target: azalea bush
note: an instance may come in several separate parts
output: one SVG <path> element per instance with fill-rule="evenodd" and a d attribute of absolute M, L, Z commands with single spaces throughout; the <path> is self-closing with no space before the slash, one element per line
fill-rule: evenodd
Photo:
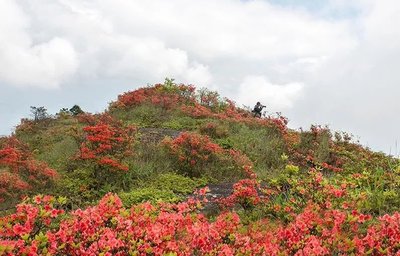
<path fill-rule="evenodd" d="M 106 169 L 109 171 L 128 171 L 129 167 L 122 162 L 133 154 L 132 148 L 135 141 L 136 126 L 125 126 L 120 122 L 107 115 L 103 115 L 94 124 L 83 127 L 83 136 L 78 157 L 79 159 L 88 161 L 93 165 L 96 172 L 102 169 Z"/>
<path fill-rule="evenodd" d="M 208 136 L 200 135 L 196 133 L 184 132 L 174 139 L 167 138 L 162 142 L 165 148 L 170 157 L 174 161 L 174 165 L 180 172 L 192 177 L 199 177 L 206 176 L 217 179 L 235 178 L 242 177 L 253 174 L 251 161 L 243 154 L 239 151 L 235 150 L 227 150 L 212 141 Z"/>
<path fill-rule="evenodd" d="M 64 215 L 64 211 L 62 207 L 66 200 L 65 198 L 56 198 L 46 195 L 45 196 L 37 195 L 31 199 L 27 198 L 20 204 L 16 208 L 16 212 L 12 214 L 0 218 L 0 255 L 35 255 L 48 253 L 49 249 L 47 246 L 49 240 L 48 231 L 59 228 L 60 217 Z"/>
<path fill-rule="evenodd" d="M 201 134 L 207 135 L 211 137 L 211 138 L 218 139 L 227 137 L 229 134 L 229 130 L 227 126 L 225 125 L 214 122 L 209 122 L 202 124 L 199 129 Z"/>
<path fill-rule="evenodd" d="M 57 184 L 56 194 L 61 195 L 68 195 L 71 199 L 71 207 L 81 207 L 92 203 L 108 192 L 113 191 L 117 192 L 122 189 L 129 189 L 131 186 L 135 177 L 132 177 L 132 173 L 133 165 L 131 160 L 134 156 L 134 146 L 136 139 L 137 130 L 135 126 L 126 125 L 107 114 L 97 115 L 83 114 L 78 117 L 81 126 L 74 128 L 71 132 L 71 136 L 75 141 L 78 146 L 74 154 L 70 156 L 68 163 L 64 166 L 63 173 L 63 177 Z"/>
<path fill-rule="evenodd" d="M 400 214 L 386 215 L 374 219 L 371 215 L 362 214 L 354 210 L 350 211 L 326 208 L 310 202 L 299 214 L 293 215 L 293 219 L 286 223 L 272 222 L 268 217 L 244 226 L 241 222 L 239 215 L 231 211 L 223 212 L 211 221 L 197 211 L 204 200 L 193 199 L 177 204 L 163 203 L 155 205 L 147 203 L 135 205 L 128 209 L 123 207 L 121 200 L 116 195 L 108 194 L 97 205 L 84 209 L 79 209 L 67 215 L 58 206 L 62 201 L 47 196 L 35 198 L 18 206 L 16 213 L 0 219 L 0 253 L 4 255 L 37 255 L 41 254 L 60 255 L 351 255 L 395 255 L 400 252 L 398 241 L 400 241 Z"/>
<path fill-rule="evenodd" d="M 279 114 L 258 118 L 252 116 L 249 108 L 240 108 L 233 102 L 205 89 L 196 92 L 194 86 L 177 84 L 170 78 L 163 83 L 146 87 L 120 95 L 104 114 L 59 115 L 45 123 L 26 120 L 17 128 L 15 137 L 0 139 L 0 195 L 5 201 L 0 205 L 9 208 L 8 200 L 28 195 L 15 209 L 0 213 L 0 255 L 400 255 L 400 199 L 400 164 L 398 159 L 371 151 L 352 141 L 348 134 L 333 133 L 325 126 L 313 126 L 307 131 L 295 131 L 287 127 L 288 120 Z M 194 190 L 211 183 L 216 190 Z M 223 196 L 217 193 L 219 186 L 226 189 Z M 64 196 L 35 195 L 47 192 Z"/>
<path fill-rule="evenodd" d="M 150 103 L 161 107 L 166 110 L 171 109 L 183 103 L 193 102 L 195 99 L 194 93 L 195 91 L 195 87 L 190 85 L 176 84 L 172 81 L 168 79 L 162 84 L 158 84 L 151 86 L 140 88 L 134 91 L 128 92 L 118 96 L 118 100 L 110 105 L 111 108 L 127 108 L 137 106 L 144 103 Z"/>
<path fill-rule="evenodd" d="M 224 207 L 231 208 L 236 204 L 238 204 L 246 210 L 254 207 L 261 202 L 261 198 L 259 192 L 260 184 L 254 179 L 243 179 L 233 185 L 233 192 L 229 197 L 223 198 L 218 202 Z"/>
<path fill-rule="evenodd" d="M 229 122 L 244 123 L 253 126 L 274 128 L 283 135 L 287 133 L 287 118 L 280 115 L 276 116 L 268 116 L 262 119 L 255 119 L 252 115 L 249 109 L 237 107 L 234 102 L 226 98 L 221 98 L 218 93 L 203 88 L 196 92 L 196 88 L 192 85 L 177 84 L 171 79 L 166 79 L 164 83 L 145 87 L 119 95 L 117 100 L 110 104 L 109 110 L 112 115 L 119 117 L 127 118 L 146 125 L 160 125 L 164 122 L 163 117 L 168 117 L 180 112 L 184 115 L 198 119 L 212 119 L 225 120 Z M 137 110 L 144 107 L 150 109 L 150 112 L 138 111 L 144 115 L 138 119 Z"/>
<path fill-rule="evenodd" d="M 176 167 L 182 172 L 187 174 L 192 177 L 199 177 L 218 160 L 223 151 L 223 149 L 218 145 L 214 143 L 206 136 L 202 136 L 195 133 L 184 132 L 174 139 L 170 139 L 168 138 L 163 141 L 163 143 L 168 152 L 175 160 Z"/>
<path fill-rule="evenodd" d="M 56 170 L 50 168 L 44 163 L 36 160 L 26 144 L 21 142 L 12 136 L 5 139 L 0 145 L 0 202 L 7 200 L 15 199 L 25 194 L 30 194 L 34 191 L 38 191 L 52 185 L 59 176 Z"/>
<path fill-rule="evenodd" d="M 213 111 L 216 112 L 222 111 L 224 110 L 226 106 L 226 102 L 220 97 L 219 93 L 215 91 L 211 91 L 206 88 L 200 88 L 202 89 L 198 90 L 197 97 L 200 104 L 209 108 Z"/>

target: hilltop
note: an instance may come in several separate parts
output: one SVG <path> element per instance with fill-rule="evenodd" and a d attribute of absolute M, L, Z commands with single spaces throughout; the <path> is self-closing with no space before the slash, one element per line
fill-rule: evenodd
<path fill-rule="evenodd" d="M 36 253 L 80 254 L 84 252 L 112 254 L 187 255 L 291 255 L 295 254 L 316 255 L 348 254 L 385 254 L 392 255 L 400 249 L 400 217 L 397 212 L 400 206 L 400 166 L 398 160 L 382 153 L 374 152 L 354 142 L 348 133 L 330 131 L 327 127 L 313 125 L 307 131 L 295 131 L 287 127 L 288 120 L 280 115 L 255 118 L 249 109 L 239 107 L 231 100 L 222 97 L 216 92 L 205 89 L 196 90 L 192 85 L 177 84 L 168 79 L 163 83 L 120 94 L 104 113 L 94 114 L 86 113 L 76 106 L 70 109 L 63 109 L 52 118 L 38 108 L 34 119 L 23 119 L 12 136 L 0 138 L 0 195 L 2 216 L 0 228 L 0 253 L 17 253 L 17 244 L 29 251 L 35 245 Z M 203 208 L 213 196 L 203 187 L 218 188 L 219 184 L 232 194 L 217 199 L 218 208 L 211 211 Z M 13 211 L 15 205 L 22 202 L 22 206 Z M 100 239 L 104 245 L 98 245 Z"/>

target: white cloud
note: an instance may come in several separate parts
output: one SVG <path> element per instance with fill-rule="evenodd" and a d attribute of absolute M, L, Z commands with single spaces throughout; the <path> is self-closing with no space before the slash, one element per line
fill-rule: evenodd
<path fill-rule="evenodd" d="M 292 117 L 297 119 L 296 123 L 305 126 L 310 123 L 328 123 L 335 129 L 348 131 L 360 136 L 362 143 L 367 144 L 374 149 L 389 152 L 390 147 L 400 138 L 396 130 L 400 123 L 394 116 L 398 116 L 396 112 L 400 107 L 398 96 L 400 92 L 400 75 L 398 71 L 400 64 L 400 32 L 397 28 L 400 24 L 400 2 L 391 0 L 384 0 L 380 1 L 353 1 L 353 4 L 361 6 L 360 14 L 353 22 L 357 32 L 358 45 L 350 51 L 339 52 L 322 63 L 314 74 L 304 78 L 308 86 L 304 92 L 305 98 L 289 111 Z"/>
<path fill-rule="evenodd" d="M 198 87 L 209 87 L 213 80 L 212 81 L 213 78 L 209 70 L 209 67 L 202 64 L 194 63 L 192 67 L 185 73 L 183 79 L 182 77 L 182 82 L 189 84 L 193 84 Z"/>
<path fill-rule="evenodd" d="M 0 19 L 0 80 L 20 86 L 57 87 L 62 81 L 72 75 L 78 67 L 78 63 L 76 54 L 72 45 L 65 39 L 54 37 L 48 41 L 34 44 L 28 30 L 29 30 L 30 19 L 24 14 L 14 1 L 5 0 L 0 3 L 1 14 Z"/>
<path fill-rule="evenodd" d="M 61 84 L 65 78 L 71 76 L 96 77 L 141 78 L 153 81 L 168 76 L 185 81 L 192 79 L 204 86 L 213 86 L 213 82 L 220 81 L 231 74 L 213 73 L 216 65 L 231 65 L 224 60 L 232 58 L 243 61 L 243 75 L 235 79 L 237 83 L 250 73 L 244 63 L 249 62 L 272 62 L 276 65 L 283 65 L 307 58 L 316 58 L 334 56 L 337 52 L 352 49 L 356 44 L 346 23 L 327 21 L 313 16 L 306 12 L 286 9 L 274 6 L 265 1 L 246 1 L 227 0 L 215 1 L 207 0 L 199 2 L 182 0 L 164 1 L 159 0 L 137 1 L 118 1 L 45 0 L 40 4 L 31 2 L 17 1 L 18 5 L 12 4 L 19 12 L 19 16 L 28 20 L 24 26 L 17 27 L 13 30 L 25 36 L 28 42 L 24 46 L 17 49 L 7 48 L 8 53 L 19 56 L 13 60 L 20 63 L 24 58 L 35 67 L 25 80 L 16 74 L 20 69 L 6 71 L 2 76 L 5 80 L 19 84 L 30 81 L 30 85 L 46 84 L 50 86 Z M 56 46 L 49 43 L 56 37 L 62 37 L 64 41 L 62 60 L 57 59 L 57 65 L 49 65 L 53 58 L 44 52 Z M 0 56 L 0 64 L 16 66 L 8 57 Z M 34 40 L 46 43 L 42 46 L 35 47 Z M 36 48 L 42 49 L 40 57 L 36 52 Z M 13 53 L 19 51 L 26 53 L 19 55 Z M 5 40 L 14 45 L 15 41 Z M 33 73 L 40 74 L 36 78 Z M 45 62 L 43 56 L 48 58 Z M 45 75 L 46 70 L 51 70 Z"/>
<path fill-rule="evenodd" d="M 355 43 L 349 32 L 345 23 L 337 22 L 331 22 L 316 18 L 307 13 L 293 10 L 290 11 L 270 5 L 267 1 L 239 1 L 229 0 L 213 1 L 209 0 L 201 1 L 186 1 L 180 0 L 168 1 L 150 0 L 139 4 L 134 1 L 128 2 L 120 0 L 112 3 L 106 3 L 99 8 L 110 10 L 105 16 L 114 21 L 120 33 L 133 33 L 144 36 L 156 35 L 167 42 L 172 43 L 191 52 L 203 60 L 210 60 L 232 56 L 248 59 L 260 59 L 290 56 L 300 57 L 321 54 L 330 55 L 345 48 L 352 47 Z M 331 45 L 334 40 L 335 45 Z"/>
<path fill-rule="evenodd" d="M 162 82 L 165 77 L 175 78 L 177 82 L 192 83 L 200 87 L 206 86 L 241 103 L 252 106 L 257 100 L 262 101 L 273 111 L 284 111 L 294 123 L 305 127 L 312 123 L 331 123 L 343 130 L 350 130 L 367 138 L 374 138 L 375 145 L 385 145 L 396 139 L 394 131 L 389 132 L 375 123 L 383 123 L 391 127 L 398 127 L 400 122 L 391 117 L 400 106 L 397 98 L 400 93 L 399 83 L 400 49 L 400 2 L 396 0 L 328 0 L 322 10 L 313 10 L 296 6 L 274 5 L 264 0 L 241 1 L 237 0 L 145 0 L 117 0 L 113 1 L 93 0 L 47 0 L 35 1 L 13 0 L 0 0 L 0 85 L 24 87 L 60 88 L 64 90 L 73 84 L 81 90 L 83 95 L 88 93 L 87 84 L 103 84 L 104 95 L 108 92 L 107 83 L 117 92 L 121 82 L 140 81 L 145 83 Z M 382 142 L 375 138 L 383 134 Z"/>
<path fill-rule="evenodd" d="M 212 77 L 208 70 L 207 66 L 189 61 L 188 54 L 183 50 L 176 48 L 169 48 L 160 40 L 149 38 L 136 38 L 127 36 L 122 39 L 118 38 L 111 39 L 108 46 L 113 55 L 113 59 L 107 64 L 105 69 L 108 76 L 115 77 L 124 77 L 133 78 L 138 76 L 161 80 L 167 77 L 173 77 L 180 81 L 190 83 L 199 83 L 204 85 L 208 85 Z"/>
<path fill-rule="evenodd" d="M 297 99 L 301 96 L 301 91 L 303 87 L 303 84 L 294 82 L 295 83 L 281 84 L 283 85 L 273 84 L 264 77 L 260 76 L 247 76 L 244 80 L 240 85 L 239 89 L 238 98 L 238 102 L 248 106 L 251 106 L 255 104 L 255 101 L 259 101 L 263 104 L 266 105 L 269 111 L 281 111 L 292 107 Z"/>
<path fill-rule="evenodd" d="M 62 81 L 73 74 L 77 68 L 77 58 L 73 48 L 66 40 L 58 38 L 51 39 L 51 41 L 25 48 L 14 45 L 3 46 L 0 55 L 1 55 L 0 66 L 0 79 L 19 86 L 34 86 L 48 88 L 58 87 L 61 82 Z"/>

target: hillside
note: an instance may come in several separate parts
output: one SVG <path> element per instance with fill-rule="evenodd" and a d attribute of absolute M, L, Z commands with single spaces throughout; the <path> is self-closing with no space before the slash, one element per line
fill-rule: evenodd
<path fill-rule="evenodd" d="M 0 138 L 0 211 L 0 255 L 48 254 L 69 255 L 364 255 L 395 255 L 400 252 L 400 167 L 398 159 L 369 150 L 354 142 L 347 133 L 333 132 L 326 127 L 314 125 L 307 131 L 294 131 L 287 127 L 288 120 L 281 115 L 255 118 L 249 110 L 237 107 L 234 102 L 206 89 L 196 90 L 195 86 L 178 84 L 167 78 L 164 83 L 145 87 L 119 95 L 104 113 L 92 114 L 72 109 L 63 109 L 53 117 L 36 115 L 34 120 L 24 118 L 11 137 Z M 214 195 L 219 188 L 232 193 L 221 197 Z"/>

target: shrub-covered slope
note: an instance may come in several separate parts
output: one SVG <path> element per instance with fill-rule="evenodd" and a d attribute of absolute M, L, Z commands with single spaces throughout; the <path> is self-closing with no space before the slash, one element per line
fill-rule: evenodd
<path fill-rule="evenodd" d="M 400 166 L 397 159 L 371 151 L 353 142 L 347 133 L 332 133 L 327 127 L 313 126 L 308 131 L 293 131 L 287 127 L 287 119 L 279 115 L 260 118 L 254 118 L 249 110 L 237 107 L 231 100 L 222 98 L 215 92 L 175 83 L 167 79 L 165 83 L 145 87 L 119 95 L 104 113 L 93 114 L 62 110 L 55 117 L 36 120 L 24 119 L 17 128 L 14 135 L 0 140 L 0 195 L 2 215 L 0 222 L 0 254 L 17 254 L 120 255 L 363 255 L 395 255 L 400 249 L 400 216 L 397 212 L 400 206 Z M 212 194 L 196 195 L 196 190 L 210 184 L 214 186 L 233 184 L 231 195 L 213 200 Z M 208 211 L 202 207 L 211 203 L 218 206 L 218 210 Z M 14 210 L 13 206 L 19 201 L 23 203 Z"/>

